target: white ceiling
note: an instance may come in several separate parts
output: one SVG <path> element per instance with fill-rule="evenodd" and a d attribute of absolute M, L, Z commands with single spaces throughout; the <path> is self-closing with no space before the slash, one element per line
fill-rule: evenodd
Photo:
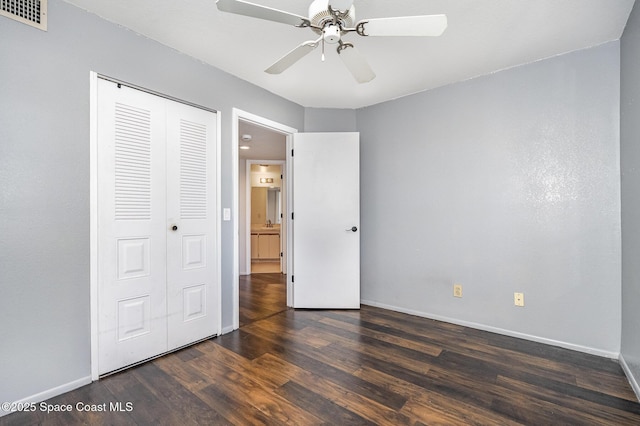
<path fill-rule="evenodd" d="M 245 145 L 251 148 L 248 150 L 239 149 L 239 155 L 240 159 L 268 160 L 286 160 L 286 136 L 269 129 L 243 120 L 239 120 L 239 146 Z M 246 134 L 251 135 L 252 139 L 247 143 L 242 141 L 241 137 Z"/>
<path fill-rule="evenodd" d="M 311 53 L 279 76 L 266 74 L 263 70 L 300 43 L 317 37 L 311 30 L 217 11 L 214 0 L 65 0 L 71 3 L 241 78 L 306 107 L 355 108 L 366 106 L 575 50 L 593 46 L 620 38 L 635 0 L 355 0 L 356 19 L 445 13 L 448 18 L 448 27 L 442 37 L 361 37 L 351 32 L 343 38 L 353 43 L 367 59 L 378 76 L 372 82 L 357 85 L 333 49 L 328 49 L 326 62 L 320 61 L 320 49 Z M 251 0 L 252 2 L 306 16 L 310 0 Z"/>

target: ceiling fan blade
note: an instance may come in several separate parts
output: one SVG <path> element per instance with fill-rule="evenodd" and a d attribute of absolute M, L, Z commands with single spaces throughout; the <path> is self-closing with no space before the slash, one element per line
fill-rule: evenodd
<path fill-rule="evenodd" d="M 443 14 L 438 15 L 410 16 L 402 17 L 380 18 L 362 20 L 356 26 L 358 34 L 366 36 L 439 36 L 444 32 L 447 27 L 447 17 Z"/>
<path fill-rule="evenodd" d="M 373 80 L 376 76 L 374 72 L 371 68 L 366 59 L 351 43 L 342 43 L 338 48 L 338 52 L 340 57 L 347 68 L 351 73 L 358 83 L 365 83 Z"/>
<path fill-rule="evenodd" d="M 334 9 L 341 11 L 345 11 L 350 9 L 353 4 L 353 0 L 329 0 L 329 5 Z"/>
<path fill-rule="evenodd" d="M 305 17 L 276 9 L 252 3 L 242 0 L 217 0 L 216 3 L 218 10 L 231 13 L 252 17 L 291 25 L 298 26 L 308 26 L 309 20 Z"/>
<path fill-rule="evenodd" d="M 308 41 L 301 44 L 289 52 L 264 71 L 267 73 L 272 74 L 280 74 L 305 56 L 316 48 L 319 44 L 319 40 L 314 41 Z"/>

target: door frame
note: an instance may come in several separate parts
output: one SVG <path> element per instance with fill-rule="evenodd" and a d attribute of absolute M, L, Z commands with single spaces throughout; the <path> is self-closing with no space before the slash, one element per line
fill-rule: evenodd
<path fill-rule="evenodd" d="M 216 239 L 215 244 L 217 253 L 216 262 L 217 320 L 218 324 L 217 335 L 222 334 L 222 290 L 221 257 L 222 253 L 221 224 L 222 215 L 220 214 L 221 204 L 221 122 L 221 112 L 131 84 L 98 73 L 90 70 L 89 74 L 90 118 L 89 152 L 90 172 L 90 227 L 89 231 L 90 241 L 90 323 L 91 351 L 90 361 L 91 381 L 99 380 L 99 336 L 98 311 L 99 307 L 98 298 L 98 252 L 99 248 L 98 239 L 98 208 L 99 204 L 98 189 L 98 79 L 102 78 L 128 87 L 184 104 L 215 113 L 216 119 L 215 151 L 216 159 L 216 188 L 215 227 Z"/>
<path fill-rule="evenodd" d="M 289 231 L 288 227 L 289 223 L 287 219 L 290 208 L 288 204 L 288 181 L 286 173 L 286 160 L 262 160 L 248 159 L 246 160 L 245 205 L 245 228 L 247 231 L 245 241 L 245 270 L 251 275 L 251 234 L 250 230 L 251 226 L 251 172 L 250 167 L 255 164 L 276 165 L 281 166 L 281 170 L 283 186 L 281 190 L 285 197 L 285 205 L 284 214 L 281 226 L 281 236 L 283 229 L 285 237 L 288 237 Z M 281 240 L 281 252 L 284 252 L 284 257 L 280 257 L 281 271 L 285 273 L 287 269 L 288 247 L 285 241 Z"/>
<path fill-rule="evenodd" d="M 239 267 L 239 149 L 239 121 L 242 120 L 274 131 L 281 134 L 285 135 L 286 139 L 287 158 L 285 172 L 287 178 L 286 185 L 287 209 L 291 211 L 292 202 L 291 167 L 290 155 L 293 136 L 299 130 L 266 118 L 234 107 L 232 111 L 232 130 L 231 134 L 232 140 L 232 170 L 233 188 L 232 193 L 233 247 L 233 323 L 231 329 L 223 329 L 223 334 L 239 328 L 239 282 L 240 278 Z M 287 283 L 287 306 L 292 306 L 292 296 L 291 270 L 293 265 L 292 256 L 292 237 L 291 216 L 287 214 L 287 259 L 286 263 Z"/>

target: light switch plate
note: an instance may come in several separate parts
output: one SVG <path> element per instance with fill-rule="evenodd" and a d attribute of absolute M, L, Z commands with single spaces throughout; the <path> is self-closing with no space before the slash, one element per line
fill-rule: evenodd
<path fill-rule="evenodd" d="M 229 208 L 223 208 L 223 220 L 226 221 L 230 221 L 231 219 L 231 209 Z"/>

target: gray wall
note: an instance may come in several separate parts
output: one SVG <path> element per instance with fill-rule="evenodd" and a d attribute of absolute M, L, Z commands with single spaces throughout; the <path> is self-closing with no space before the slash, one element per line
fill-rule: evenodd
<path fill-rule="evenodd" d="M 621 41 L 621 177 L 622 211 L 622 337 L 621 354 L 629 369 L 636 384 L 640 381 L 640 336 L 637 329 L 640 324 L 640 169 L 640 90 L 640 6 L 636 3 L 629 19 Z"/>
<path fill-rule="evenodd" d="M 361 133 L 362 298 L 372 303 L 489 328 L 495 328 L 550 342 L 554 341 L 614 357 L 620 348 L 621 301 L 620 294 L 621 248 L 619 160 L 619 41 L 591 48 L 358 110 L 357 127 Z M 525 308 L 514 307 L 513 292 L 525 292 Z M 463 284 L 463 299 L 452 298 L 453 283 Z"/>
<path fill-rule="evenodd" d="M 304 129 L 305 132 L 353 132 L 357 131 L 356 124 L 356 110 L 346 109 L 318 108 L 305 108 Z"/>
<path fill-rule="evenodd" d="M 221 111 L 222 115 L 222 206 L 232 205 L 231 108 L 235 107 L 299 129 L 304 126 L 304 109 L 232 76 L 105 21 L 58 0 L 49 1 L 49 32 L 43 32 L 0 16 L 0 214 L 0 401 L 14 401 L 90 375 L 89 259 L 89 74 L 91 70 Z M 223 327 L 232 325 L 232 222 L 223 222 L 222 251 Z"/>

